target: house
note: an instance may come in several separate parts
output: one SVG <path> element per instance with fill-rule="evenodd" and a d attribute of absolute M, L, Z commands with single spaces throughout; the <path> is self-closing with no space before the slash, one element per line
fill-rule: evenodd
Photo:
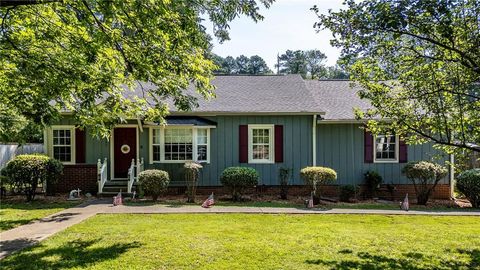
<path fill-rule="evenodd" d="M 305 81 L 298 75 L 279 76 L 217 76 L 212 82 L 216 87 L 216 98 L 211 100 L 199 99 L 199 107 L 190 112 L 183 112 L 173 109 L 164 126 L 141 119 L 132 119 L 115 127 L 109 140 L 92 138 L 87 130 L 78 129 L 71 113 L 65 113 L 60 121 L 45 130 L 45 146 L 49 155 L 64 162 L 65 170 L 61 180 L 56 186 L 58 192 L 79 188 L 85 191 L 103 193 L 132 190 L 135 185 L 135 175 L 139 170 L 156 168 L 168 171 L 171 177 L 172 192 L 183 192 L 185 184 L 181 169 L 185 161 L 192 160 L 203 163 L 199 184 L 199 191 L 221 191 L 220 174 L 226 168 L 232 166 L 248 166 L 256 169 L 261 177 L 257 192 L 277 192 L 279 168 L 284 167 L 293 169 L 291 191 L 306 194 L 299 172 L 301 168 L 314 165 L 331 167 L 339 174 L 335 185 L 324 187 L 327 193 L 334 195 L 338 189 L 338 185 L 361 185 L 364 181 L 364 172 L 374 170 L 381 174 L 385 183 L 395 184 L 397 197 L 402 197 L 406 192 L 414 194 L 413 187 L 401 172 L 405 162 L 419 160 L 432 160 L 442 163 L 450 158 L 434 149 L 431 144 L 408 146 L 396 135 L 381 135 L 374 137 L 362 128 L 364 123 L 355 119 L 352 108 L 368 109 L 369 103 L 359 98 L 350 86 L 350 82 L 341 80 Z M 437 186 L 434 198 L 451 198 L 451 180 L 448 176 Z M 137 96 L 155 86 L 148 84 L 141 84 L 136 91 Z"/>

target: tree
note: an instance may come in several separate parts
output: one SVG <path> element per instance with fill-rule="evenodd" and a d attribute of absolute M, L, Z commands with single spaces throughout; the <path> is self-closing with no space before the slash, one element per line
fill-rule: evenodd
<path fill-rule="evenodd" d="M 334 36 L 331 44 L 342 49 L 341 58 L 347 65 L 347 71 L 365 89 L 360 92 L 361 97 L 369 99 L 374 108 L 366 112 L 358 112 L 358 117 L 369 119 L 369 128 L 376 132 L 386 128 L 393 128 L 396 133 L 407 138 L 410 143 L 419 143 L 431 140 L 439 147 L 449 152 L 475 151 L 480 152 L 480 58 L 480 25 L 477 21 L 480 17 L 480 3 L 475 0 L 427 0 L 423 1 L 405 0 L 400 1 L 380 0 L 367 0 L 362 2 L 346 1 L 347 9 L 336 12 L 331 11 L 327 14 L 318 14 L 318 9 L 313 7 L 319 18 L 318 29 L 329 29 Z M 379 118 L 388 119 L 392 122 L 388 127 L 380 125 L 374 120 Z"/>
<path fill-rule="evenodd" d="M 202 24 L 202 18 L 207 17 L 213 23 L 215 36 L 223 41 L 228 39 L 229 22 L 240 15 L 246 15 L 257 21 L 263 18 L 258 11 L 259 4 L 269 8 L 273 0 L 241 0 L 221 1 L 201 0 L 197 1 L 123 0 L 104 1 L 92 0 L 76 0 L 18 1 L 0 0 L 0 102 L 27 119 L 42 125 L 50 124 L 64 109 L 72 111 L 75 118 L 84 126 L 88 126 L 95 135 L 108 136 L 112 127 L 128 118 L 140 118 L 161 121 L 169 110 L 163 100 L 171 98 L 179 110 L 188 110 L 196 105 L 196 100 L 184 91 L 192 82 L 200 96 L 208 98 L 214 95 L 210 82 L 215 65 L 208 57 L 208 51 L 211 46 L 210 38 Z M 148 81 L 159 87 L 131 100 L 124 98 L 122 93 L 136 86 L 138 81 Z"/>
<path fill-rule="evenodd" d="M 285 53 L 279 56 L 279 73 L 290 74 L 300 74 L 304 79 L 307 75 L 307 67 L 305 53 L 300 50 L 293 51 L 288 49 Z"/>
<path fill-rule="evenodd" d="M 248 70 L 249 74 L 255 74 L 253 75 L 259 74 L 263 74 L 270 73 L 271 71 L 266 63 L 264 59 L 257 55 L 256 55 L 249 57 Z"/>
<path fill-rule="evenodd" d="M 22 144 L 27 142 L 34 143 L 42 142 L 43 138 L 43 132 L 41 126 L 32 122 L 28 120 L 24 117 L 19 115 L 16 111 L 8 107 L 4 104 L 0 104 L 0 143 L 16 142 Z"/>
<path fill-rule="evenodd" d="M 249 57 L 248 68 L 248 73 L 253 75 L 266 74 L 272 73 L 272 72 L 269 68 L 264 59 L 257 55 L 256 55 Z"/>
<path fill-rule="evenodd" d="M 235 60 L 236 64 L 236 68 L 238 68 L 233 72 L 236 74 L 248 74 L 249 72 L 249 58 L 244 55 L 239 55 Z"/>
<path fill-rule="evenodd" d="M 349 74 L 342 68 L 338 65 L 334 65 L 336 66 L 329 66 L 327 67 L 322 71 L 321 72 L 320 78 L 323 79 L 349 79 Z"/>
<path fill-rule="evenodd" d="M 324 73 L 325 67 L 324 63 L 323 63 L 327 58 L 325 54 L 318 50 L 308 50 L 304 52 L 305 57 L 304 55 L 305 60 L 306 70 L 309 74 L 311 79 L 317 79 L 321 77 L 322 73 Z"/>
<path fill-rule="evenodd" d="M 228 56 L 223 59 L 222 68 L 225 74 L 231 74 L 235 73 L 238 69 L 237 63 L 235 59 L 231 56 Z"/>

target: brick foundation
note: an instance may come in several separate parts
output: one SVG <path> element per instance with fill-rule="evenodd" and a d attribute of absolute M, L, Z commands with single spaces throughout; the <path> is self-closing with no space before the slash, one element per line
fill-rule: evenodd
<path fill-rule="evenodd" d="M 54 191 L 57 193 L 67 193 L 74 189 L 79 188 L 82 192 L 84 194 L 88 192 L 92 194 L 96 194 L 98 190 L 97 183 L 97 166 L 88 164 L 79 164 L 75 165 L 64 165 L 63 175 L 61 175 L 60 179 L 54 186 Z"/>
<path fill-rule="evenodd" d="M 393 194 L 393 200 L 402 200 L 408 192 L 410 200 L 414 200 L 415 194 L 414 186 L 409 184 L 400 184 L 396 185 Z M 245 194 L 268 195 L 275 195 L 280 194 L 280 186 L 258 186 L 255 188 L 249 189 Z M 431 197 L 433 199 L 450 199 L 450 186 L 447 184 L 438 184 L 436 187 Z M 228 194 L 228 189 L 221 186 L 211 186 L 207 187 L 197 187 L 197 194 L 207 195 L 213 192 L 218 195 L 223 195 Z M 288 190 L 288 194 L 292 196 L 307 196 L 310 192 L 309 187 L 301 185 L 291 185 Z M 320 187 L 322 196 L 331 197 L 338 197 L 339 193 L 339 185 L 326 185 Z M 385 186 L 382 186 L 377 194 L 379 198 L 390 200 L 392 199 L 392 195 Z M 184 187 L 169 187 L 168 194 L 171 195 L 178 195 L 185 194 L 186 188 Z M 360 186 L 359 199 L 364 199 L 365 190 L 366 190 L 364 186 Z"/>

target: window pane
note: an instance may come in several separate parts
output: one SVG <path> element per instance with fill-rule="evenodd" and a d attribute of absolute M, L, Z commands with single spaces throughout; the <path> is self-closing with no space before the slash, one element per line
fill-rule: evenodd
<path fill-rule="evenodd" d="M 197 160 L 202 161 L 208 160 L 207 159 L 207 146 L 205 145 L 199 145 L 197 148 Z"/>

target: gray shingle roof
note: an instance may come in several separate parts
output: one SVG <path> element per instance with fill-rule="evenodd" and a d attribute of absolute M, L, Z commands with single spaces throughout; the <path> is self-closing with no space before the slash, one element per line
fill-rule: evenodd
<path fill-rule="evenodd" d="M 260 76 L 237 75 L 217 76 L 211 81 L 215 88 L 216 99 L 206 100 L 198 95 L 194 90 L 193 86 L 186 90 L 190 95 L 197 97 L 199 107 L 193 108 L 192 113 L 223 113 L 227 114 L 244 113 L 326 113 L 322 117 L 328 120 L 355 120 L 354 108 L 365 110 L 371 107 L 369 101 L 360 99 L 357 94 L 360 88 L 351 86 L 351 81 L 343 80 L 303 80 L 300 75 Z M 125 91 L 125 96 L 142 96 L 155 86 L 149 83 L 141 83 L 133 92 Z M 167 101 L 171 112 L 178 112 L 171 101 Z"/>
<path fill-rule="evenodd" d="M 228 76 L 217 76 L 212 80 L 212 84 L 216 87 L 215 91 L 216 97 L 210 100 L 205 100 L 195 93 L 192 86 L 187 92 L 198 98 L 198 108 L 194 108 L 192 112 L 215 113 L 320 113 L 324 111 L 316 104 L 311 93 L 300 75 L 262 76 L 253 76 L 232 75 Z M 142 96 L 144 91 L 155 87 L 150 83 L 142 83 L 131 95 L 137 95 Z M 172 112 L 176 111 L 175 107 L 172 103 L 167 101 Z"/>
<path fill-rule="evenodd" d="M 354 108 L 365 110 L 371 108 L 369 101 L 360 98 L 357 93 L 361 89 L 358 86 L 351 88 L 351 81 L 343 80 L 306 80 L 305 83 L 315 100 L 321 110 L 325 111 L 326 114 L 322 117 L 328 120 L 346 120 L 355 119 Z"/>

